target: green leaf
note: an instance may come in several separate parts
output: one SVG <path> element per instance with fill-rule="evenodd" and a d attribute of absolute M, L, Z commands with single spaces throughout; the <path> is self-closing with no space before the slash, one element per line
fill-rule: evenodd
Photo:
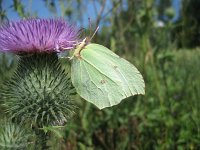
<path fill-rule="evenodd" d="M 78 93 L 81 97 L 97 106 L 97 107 L 101 109 L 115 105 L 116 105 L 126 98 L 138 94 L 143 94 L 145 93 L 144 89 L 145 85 L 144 86 L 144 81 L 139 71 L 130 63 L 124 59 L 120 57 L 105 47 L 101 45 L 95 44 L 89 44 L 79 51 L 80 53 L 80 57 L 75 57 L 72 59 L 71 74 L 72 82 Z"/>
<path fill-rule="evenodd" d="M 45 127 L 39 129 L 42 129 L 46 134 L 49 130 L 51 132 L 59 138 L 63 138 L 64 134 L 63 136 L 63 131 L 61 129 L 65 127 L 63 126 L 43 126 Z"/>

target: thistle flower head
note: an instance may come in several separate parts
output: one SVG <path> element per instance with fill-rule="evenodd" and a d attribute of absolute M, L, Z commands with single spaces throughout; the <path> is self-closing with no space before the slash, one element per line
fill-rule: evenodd
<path fill-rule="evenodd" d="M 28 52 L 54 52 L 61 51 L 65 49 L 69 49 L 73 48 L 75 44 L 79 41 L 79 36 L 80 30 L 74 26 L 69 24 L 65 21 L 62 19 L 35 19 L 31 18 L 33 19 L 25 19 L 18 21 L 12 21 L 5 23 L 4 24 L 0 26 L 0 51 L 9 52 L 19 53 Z"/>
<path fill-rule="evenodd" d="M 6 109 L 7 114 L 11 117 L 12 120 L 17 122 L 21 124 L 25 124 L 29 123 L 33 126 L 41 127 L 52 125 L 64 125 L 73 114 L 74 112 L 75 106 L 73 103 L 73 95 L 76 93 L 75 90 L 71 84 L 69 76 L 66 73 L 61 66 L 60 62 L 58 60 L 57 55 L 53 53 L 51 54 L 39 53 L 41 54 L 35 54 L 26 57 L 22 57 L 19 61 L 19 65 L 17 70 L 13 76 L 5 85 L 1 91 L 2 95 L 2 104 Z"/>

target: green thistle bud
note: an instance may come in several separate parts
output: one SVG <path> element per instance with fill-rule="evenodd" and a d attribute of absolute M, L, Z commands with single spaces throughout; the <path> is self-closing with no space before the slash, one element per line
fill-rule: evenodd
<path fill-rule="evenodd" d="M 6 85 L 3 91 L 3 103 L 6 108 L 6 112 L 10 115 L 13 120 L 22 124 L 26 124 L 28 123 L 35 127 L 40 128 L 44 126 L 55 125 L 62 125 L 66 122 L 73 112 L 74 106 L 71 100 L 72 96 L 75 92 L 71 84 L 70 79 L 65 72 L 61 67 L 60 63 L 56 54 L 54 53 L 39 53 L 35 54 L 32 54 L 28 56 L 24 56 L 20 57 L 19 64 L 18 68 L 13 77 Z"/>
<path fill-rule="evenodd" d="M 30 133 L 25 129 L 20 126 L 19 126 L 8 121 L 7 121 L 0 125 L 0 149 L 3 150 L 16 150 L 27 149 L 27 147 L 32 143 L 30 142 L 29 141 L 31 137 L 32 137 Z"/>

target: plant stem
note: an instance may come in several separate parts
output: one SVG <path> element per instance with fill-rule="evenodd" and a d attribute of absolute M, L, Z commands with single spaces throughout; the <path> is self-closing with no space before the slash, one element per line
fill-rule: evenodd
<path fill-rule="evenodd" d="M 35 129 L 36 139 L 36 143 L 35 148 L 36 150 L 40 149 L 43 150 L 47 150 L 49 147 L 48 148 L 47 143 L 49 136 L 49 134 L 44 132 L 44 131 L 39 129 Z"/>

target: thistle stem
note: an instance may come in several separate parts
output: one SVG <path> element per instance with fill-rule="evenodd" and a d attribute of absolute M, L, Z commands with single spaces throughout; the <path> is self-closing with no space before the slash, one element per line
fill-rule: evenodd
<path fill-rule="evenodd" d="M 39 149 L 43 150 L 47 150 L 49 147 L 47 144 L 47 142 L 49 138 L 49 134 L 44 132 L 44 131 L 39 129 L 35 129 L 36 139 L 36 144 L 35 142 L 36 146 L 35 144 L 35 150 L 39 150 Z"/>

